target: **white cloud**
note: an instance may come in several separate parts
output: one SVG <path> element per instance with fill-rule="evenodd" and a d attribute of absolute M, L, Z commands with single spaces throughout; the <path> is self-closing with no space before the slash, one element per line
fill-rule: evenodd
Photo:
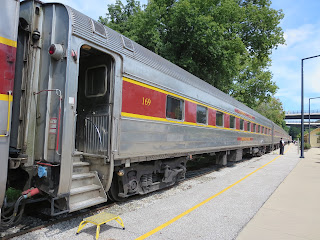
<path fill-rule="evenodd" d="M 44 2 L 59 2 L 67 5 L 79 11 L 92 18 L 96 20 L 101 16 L 105 17 L 106 11 L 107 13 L 107 8 L 109 4 L 115 4 L 116 0 L 44 0 Z M 138 0 L 142 6 L 142 4 L 147 4 L 148 0 Z M 127 1 L 125 0 L 121 0 L 124 5 Z"/>
<path fill-rule="evenodd" d="M 114 4 L 116 0 L 45 0 L 46 3 L 51 2 L 59 2 L 69 6 L 79 11 L 92 18 L 96 20 L 101 16 L 105 16 L 105 15 L 107 11 L 107 5 L 110 4 Z"/>
<path fill-rule="evenodd" d="M 319 59 L 314 59 L 313 62 L 309 68 L 306 69 L 309 71 L 304 71 L 304 77 L 306 84 L 306 91 L 307 91 L 313 94 L 317 94 L 320 96 L 320 56 Z"/>
<path fill-rule="evenodd" d="M 295 29 L 289 29 L 284 32 L 284 37 L 286 41 L 286 43 L 285 47 L 289 47 L 290 48 L 297 44 L 302 43 L 303 43 L 309 39 L 312 34 L 313 34 L 316 27 L 315 25 L 310 24 L 306 24 L 304 25 L 299 27 Z"/>
<path fill-rule="evenodd" d="M 272 59 L 273 60 L 271 70 L 273 73 L 273 79 L 279 87 L 278 93 L 276 95 L 283 103 L 285 110 L 295 110 L 300 108 L 301 100 L 301 59 L 312 56 L 320 55 L 320 29 L 318 28 L 319 24 L 305 24 L 293 29 L 285 29 L 285 36 L 287 43 L 285 46 L 281 46 L 273 52 Z M 304 94 L 306 98 L 305 103 L 305 107 L 308 107 L 308 97 L 320 96 L 320 57 L 318 58 L 304 60 Z"/>

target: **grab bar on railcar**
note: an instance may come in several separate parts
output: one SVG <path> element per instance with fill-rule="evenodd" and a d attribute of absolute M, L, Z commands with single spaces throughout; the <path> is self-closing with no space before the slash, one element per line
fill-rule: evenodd
<path fill-rule="evenodd" d="M 7 127 L 6 134 L 0 135 L 0 137 L 8 137 L 9 135 L 10 126 L 11 112 L 11 106 L 10 102 L 12 94 L 12 91 L 8 91 L 8 114 L 7 123 Z"/>
<path fill-rule="evenodd" d="M 34 92 L 33 95 L 35 95 L 39 94 L 43 92 L 55 92 L 56 94 L 59 98 L 59 105 L 58 122 L 58 126 L 56 142 L 56 154 L 59 156 L 61 156 L 61 153 L 59 153 L 59 149 L 60 129 L 61 119 L 62 101 L 62 93 L 60 89 L 45 89 L 38 92 Z"/>
<path fill-rule="evenodd" d="M 85 120 L 89 121 L 94 127 L 96 131 L 98 134 L 100 147 L 98 148 L 100 148 L 99 151 L 101 151 L 102 147 L 102 139 L 101 134 L 98 127 L 94 123 L 93 121 L 86 117 Z"/>

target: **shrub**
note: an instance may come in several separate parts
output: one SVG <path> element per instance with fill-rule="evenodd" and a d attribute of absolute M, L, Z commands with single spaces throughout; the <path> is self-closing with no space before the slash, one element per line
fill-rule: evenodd
<path fill-rule="evenodd" d="M 305 143 L 304 145 L 304 149 L 310 149 L 311 147 L 312 146 L 308 143 Z"/>
<path fill-rule="evenodd" d="M 11 188 L 8 188 L 6 192 L 7 200 L 9 202 L 13 202 L 17 200 L 21 195 L 21 192 L 23 191 L 15 189 L 10 187 Z"/>

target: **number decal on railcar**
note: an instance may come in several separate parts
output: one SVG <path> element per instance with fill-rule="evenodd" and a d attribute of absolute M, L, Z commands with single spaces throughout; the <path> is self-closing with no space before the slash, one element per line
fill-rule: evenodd
<path fill-rule="evenodd" d="M 253 138 L 247 137 L 238 137 L 237 140 L 240 141 L 253 141 Z"/>
<path fill-rule="evenodd" d="M 149 98 L 145 98 L 143 97 L 142 105 L 149 106 L 151 105 L 151 99 Z"/>

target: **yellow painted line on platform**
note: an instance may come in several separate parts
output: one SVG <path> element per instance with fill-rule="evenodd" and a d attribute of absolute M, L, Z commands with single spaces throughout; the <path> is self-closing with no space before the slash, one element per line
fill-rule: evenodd
<path fill-rule="evenodd" d="M 269 162 L 255 170 L 236 182 L 224 189 L 218 193 L 208 198 L 202 202 L 189 209 L 186 211 L 175 217 L 163 224 L 147 233 L 135 239 L 137 240 L 141 240 L 145 239 L 159 231 L 173 223 L 181 218 L 195 210 L 201 206 L 205 204 L 211 200 L 215 198 L 223 193 L 233 187 L 247 178 L 261 169 L 273 162 L 281 156 L 282 155 L 278 155 L 278 156 Z M 289 150 L 291 146 L 290 146 L 285 153 Z"/>

